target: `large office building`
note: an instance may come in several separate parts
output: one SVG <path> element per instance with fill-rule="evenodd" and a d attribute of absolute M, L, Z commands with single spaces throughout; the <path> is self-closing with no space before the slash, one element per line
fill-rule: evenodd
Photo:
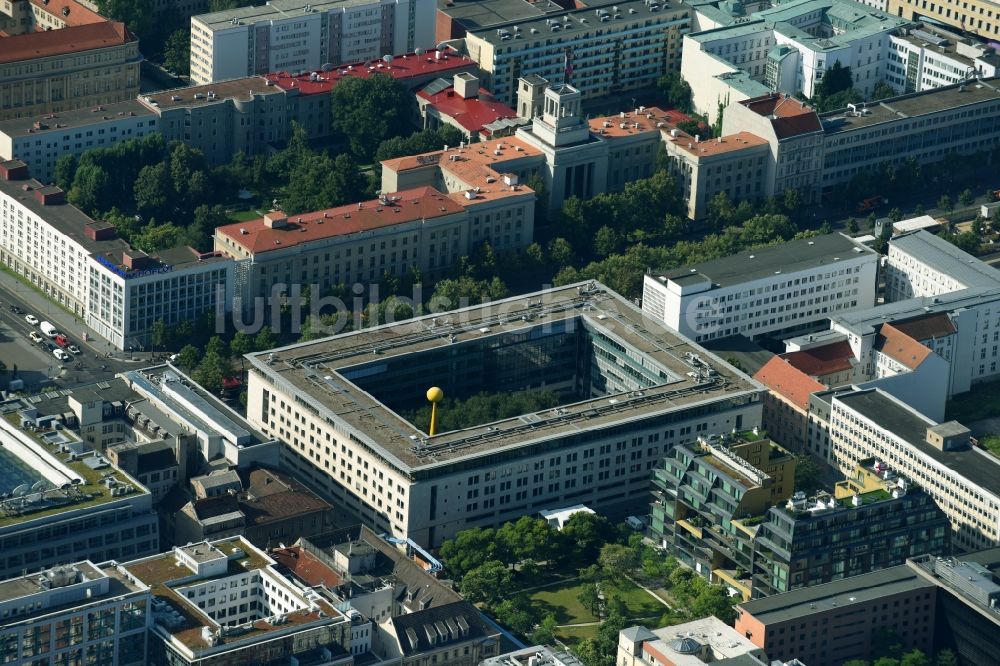
<path fill-rule="evenodd" d="M 775 663 L 767 660 L 767 654 L 747 638 L 713 615 L 697 620 L 651 630 L 643 626 L 634 626 L 624 629 L 619 633 L 616 659 L 617 666 L 657 666 L 668 664 L 675 666 L 698 666 L 702 664 L 719 662 L 736 666 L 762 666 Z"/>
<path fill-rule="evenodd" d="M 135 99 L 109 104 L 32 116 L 28 115 L 0 122 L 0 160 L 20 160 L 29 165 L 31 175 L 42 183 L 53 183 L 56 163 L 63 155 L 79 156 L 92 149 L 107 148 L 130 139 L 138 139 L 158 130 L 158 120 L 155 114 Z"/>
<path fill-rule="evenodd" d="M 191 77 L 196 84 L 204 84 L 258 74 L 284 71 L 297 74 L 306 71 L 328 70 L 342 64 L 374 61 L 386 56 L 400 55 L 434 47 L 434 0 L 371 0 L 356 2 L 344 0 L 323 0 L 313 3 L 296 0 L 275 0 L 262 6 L 240 8 L 196 16 L 191 18 Z"/>
<path fill-rule="evenodd" d="M 52 666 L 64 664 L 104 664 L 108 666 L 142 666 L 147 664 L 146 651 L 148 630 L 152 623 L 151 595 L 147 586 L 127 576 L 114 564 L 95 565 L 87 560 L 51 568 L 36 574 L 25 575 L 0 582 L 0 663 L 22 666 Z"/>
<path fill-rule="evenodd" d="M 784 659 L 796 655 L 811 666 L 837 666 L 854 659 L 872 659 L 885 647 L 877 642 L 879 636 L 889 636 L 907 651 L 918 649 L 929 655 L 941 650 L 952 650 L 961 664 L 986 664 L 995 662 L 1000 645 L 1000 617 L 997 612 L 1000 596 L 997 572 L 1000 567 L 1000 549 L 994 548 L 964 555 L 960 559 L 927 555 L 912 558 L 902 565 L 846 579 L 743 603 L 737 606 L 736 630 L 773 658 Z"/>
<path fill-rule="evenodd" d="M 583 283 L 249 355 L 248 417 L 256 427 L 284 442 L 289 467 L 336 504 L 348 507 L 374 528 L 433 547 L 468 526 L 492 526 L 544 508 L 578 503 L 625 515 L 645 508 L 650 472 L 673 445 L 694 441 L 700 434 L 752 427 L 760 420 L 760 386 L 699 347 L 645 317 L 635 306 L 596 283 Z M 417 410 L 424 406 L 427 389 L 436 385 L 454 402 L 438 405 L 446 410 L 481 392 L 544 392 L 559 404 L 538 411 L 431 435 Z"/>
<path fill-rule="evenodd" d="M 930 495 L 876 461 L 865 461 L 830 492 L 793 492 L 794 456 L 767 439 L 744 434 L 708 438 L 695 446 L 677 445 L 666 458 L 664 467 L 654 472 L 651 536 L 670 553 L 713 582 L 722 583 L 746 599 L 806 587 L 903 563 L 909 556 L 950 552 L 950 524 Z"/>
<path fill-rule="evenodd" d="M 136 480 L 110 464 L 106 457 L 88 447 L 77 434 L 56 426 L 55 416 L 41 414 L 29 404 L 15 402 L 6 404 L 0 419 L 0 461 L 3 467 L 0 507 L 0 580 L 64 563 L 87 559 L 96 562 L 134 557 L 159 552 L 157 520 L 150 492 Z M 79 398 L 70 397 L 68 402 L 72 412 L 81 413 L 89 406 Z"/>
<path fill-rule="evenodd" d="M 830 414 L 828 423 L 830 444 L 827 460 L 847 474 L 862 460 L 874 459 L 919 484 L 934 499 L 950 520 L 953 528 L 953 544 L 958 549 L 968 551 L 997 545 L 1000 541 L 1000 461 L 991 454 L 971 445 L 969 430 L 956 422 L 937 423 L 880 389 L 847 390 L 829 396 Z"/>
<path fill-rule="evenodd" d="M 493 3 L 484 11 L 481 3 L 459 3 L 439 10 L 466 24 L 464 41 L 466 52 L 477 62 L 484 73 L 483 83 L 501 100 L 511 105 L 516 102 L 519 78 L 535 75 L 556 83 L 570 84 L 579 89 L 585 99 L 621 94 L 634 89 L 653 87 L 661 76 L 680 67 L 682 37 L 691 27 L 691 8 L 679 2 L 663 0 L 602 0 L 596 4 L 567 9 L 555 3 Z"/>
<path fill-rule="evenodd" d="M 913 21 L 925 20 L 929 23 L 947 26 L 986 41 L 1000 41 L 1000 11 L 993 0 L 970 0 L 966 2 L 933 2 L 926 0 L 887 0 L 886 12 Z"/>
<path fill-rule="evenodd" d="M 309 587 L 278 571 L 276 561 L 244 539 L 237 537 L 176 547 L 169 552 L 127 562 L 120 567 L 122 574 L 150 588 L 154 618 L 149 638 L 148 663 L 154 666 L 210 666 L 287 661 L 345 666 L 354 663 L 349 650 L 351 621 L 331 603 Z"/>
<path fill-rule="evenodd" d="M 890 239 L 885 264 L 886 301 L 893 302 L 915 298 L 936 297 L 979 286 L 1000 286 L 1000 271 L 988 264 L 973 257 L 937 235 L 922 230 L 897 235 Z"/>
<path fill-rule="evenodd" d="M 844 311 L 867 308 L 874 305 L 878 254 L 840 233 L 796 240 L 674 270 L 666 274 L 647 274 L 644 278 L 643 311 L 685 337 L 700 341 L 740 334 L 752 338 L 814 327 Z"/>
<path fill-rule="evenodd" d="M 498 181 L 481 173 L 470 173 L 464 189 L 449 195 L 428 186 L 384 194 L 378 199 L 291 217 L 275 210 L 258 219 L 219 227 L 215 233 L 215 250 L 237 261 L 233 293 L 239 296 L 245 312 L 249 306 L 264 307 L 268 296 L 314 285 L 322 289 L 335 284 L 375 283 L 385 275 L 402 277 L 417 269 L 425 278 L 439 277 L 486 241 L 499 251 L 518 251 L 534 241 L 534 191 L 518 184 L 517 176 L 508 175 Z"/>
<path fill-rule="evenodd" d="M 122 22 L 102 21 L 71 23 L 64 26 L 45 24 L 37 33 L 33 31 L 8 33 L 0 29 L 0 120 L 51 113 L 118 102 L 134 98 L 139 90 L 139 65 L 141 58 L 137 39 Z M 63 3 L 68 11 L 59 13 L 67 18 L 89 10 L 74 3 Z M 0 17 L 4 17 L 4 10 L 28 5 L 27 0 L 17 0 L 0 5 Z M 48 3 L 32 3 L 31 7 L 44 6 Z M 17 21 L 22 20 L 18 12 Z"/>
<path fill-rule="evenodd" d="M 65 192 L 54 186 L 46 186 L 28 177 L 28 169 L 23 161 L 0 162 L 0 261 L 33 283 L 48 296 L 83 320 L 88 326 L 117 349 L 138 349 L 150 346 L 153 326 L 158 319 L 169 325 L 226 307 L 231 301 L 231 260 L 209 253 L 201 254 L 188 247 L 178 247 L 150 254 L 132 248 L 119 237 L 110 223 L 93 220 L 66 201 Z"/>

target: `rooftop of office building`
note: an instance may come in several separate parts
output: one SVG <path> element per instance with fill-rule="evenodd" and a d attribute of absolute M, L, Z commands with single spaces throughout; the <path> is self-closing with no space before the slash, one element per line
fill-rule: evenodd
<path fill-rule="evenodd" d="M 45 616 L 52 615 L 86 605 L 102 603 L 148 589 L 144 584 L 122 574 L 115 565 L 108 563 L 97 566 L 88 560 L 57 566 L 42 571 L 0 581 L 0 609 L 4 610 L 2 617 L 3 624 L 8 625 L 20 622 L 29 622 Z"/>
<path fill-rule="evenodd" d="M 837 394 L 834 399 L 852 410 L 913 446 L 919 453 L 967 480 L 982 490 L 995 496 L 1000 496 L 1000 462 L 990 454 L 971 445 L 963 449 L 943 451 L 927 443 L 927 430 L 939 425 L 878 389 L 868 389 Z"/>
<path fill-rule="evenodd" d="M 154 610 L 157 614 L 156 624 L 166 633 L 190 650 L 199 652 L 215 648 L 228 649 L 306 628 L 344 621 L 343 615 L 321 596 L 302 589 L 273 569 L 275 561 L 240 536 L 209 542 L 204 542 L 175 548 L 170 552 L 133 561 L 122 565 L 125 572 L 149 587 L 154 597 Z M 239 624 L 210 617 L 197 601 L 205 583 L 243 577 L 248 573 L 257 575 L 251 585 L 255 595 L 282 596 L 290 612 L 266 616 L 270 603 L 262 603 L 248 614 L 250 619 Z"/>
<path fill-rule="evenodd" d="M 921 23 L 915 26 L 910 26 L 902 28 L 893 35 L 893 40 L 908 43 L 918 49 L 927 49 L 934 53 L 943 54 L 970 67 L 976 66 L 976 60 L 985 61 L 994 65 L 1000 64 L 1000 57 L 992 48 L 938 26 L 928 23 Z"/>
<path fill-rule="evenodd" d="M 313 72 L 294 73 L 282 72 L 266 74 L 264 78 L 285 91 L 298 91 L 299 95 L 328 94 L 344 78 L 360 78 L 365 79 L 375 75 L 386 75 L 405 83 L 411 79 L 425 80 L 430 77 L 445 75 L 455 71 L 478 68 L 476 62 L 465 55 L 458 53 L 451 48 L 435 49 L 394 56 L 389 60 L 382 59 L 337 66 Z M 212 84 L 199 87 L 204 90 L 210 89 Z"/>
<path fill-rule="evenodd" d="M 372 4 L 369 0 L 269 0 L 264 4 L 240 7 L 194 16 L 193 20 L 214 31 L 240 26 L 286 19 L 292 19 L 311 14 L 327 12 L 347 7 Z"/>
<path fill-rule="evenodd" d="M 372 443 L 386 459 L 403 469 L 428 468 L 587 430 L 598 429 L 657 416 L 690 406 L 760 391 L 761 387 L 696 345 L 643 316 L 635 306 L 598 283 L 582 283 L 272 350 L 248 356 L 253 371 L 276 383 L 306 408 L 343 424 Z M 578 394 L 568 388 L 555 407 L 431 436 L 399 413 L 424 407 L 427 388 L 437 385 L 456 401 L 486 390 L 496 393 L 515 380 L 532 384 L 545 376 L 551 386 L 583 370 L 567 365 L 558 350 L 579 344 L 607 346 L 629 355 L 629 373 L 640 390 L 618 390 L 616 380 L 602 374 L 599 366 L 586 370 L 588 378 L 611 389 L 601 394 Z M 457 376 L 443 369 L 448 357 L 461 348 L 473 364 L 490 363 L 489 385 L 482 384 L 472 370 Z M 524 345 L 525 356 L 496 355 L 506 345 Z M 534 362 L 533 347 L 547 350 Z"/>
<path fill-rule="evenodd" d="M 768 118 L 772 125 L 777 139 L 781 140 L 804 134 L 821 131 L 823 128 L 814 109 L 801 100 L 782 93 L 770 92 L 769 93 L 737 102 L 755 113 Z"/>
<path fill-rule="evenodd" d="M 752 376 L 773 391 L 785 397 L 802 410 L 808 409 L 809 397 L 812 393 L 824 390 L 825 386 L 808 375 L 784 358 L 775 356 Z"/>
<path fill-rule="evenodd" d="M 442 12 L 469 30 L 483 29 L 520 21 L 530 20 L 540 17 L 565 11 L 568 3 L 563 0 L 559 3 L 554 0 L 544 0 L 540 2 L 531 2 L 527 0 L 494 0 L 490 2 L 455 2 L 451 0 L 438 0 L 438 11 Z"/>
<path fill-rule="evenodd" d="M 30 0 L 31 4 L 38 8 L 42 11 L 57 17 L 68 26 L 93 24 L 106 22 L 108 20 L 75 0 Z"/>
<path fill-rule="evenodd" d="M 153 112 L 136 100 L 127 101 L 84 108 L 0 121 L 0 134 L 12 137 L 21 137 L 35 135 L 40 138 L 61 132 L 67 133 L 67 138 L 71 137 L 70 130 L 127 117 L 136 117 L 153 116 Z"/>
<path fill-rule="evenodd" d="M 602 116 L 588 119 L 591 132 L 612 140 L 619 138 L 640 135 L 661 130 L 673 128 L 679 123 L 692 120 L 690 116 L 674 109 L 664 110 L 657 107 L 646 107 L 642 106 L 632 112 L 622 112 L 616 115 Z"/>
<path fill-rule="evenodd" d="M 809 614 L 842 609 L 846 612 L 852 604 L 866 603 L 896 594 L 901 594 L 923 589 L 929 591 L 933 590 L 933 584 L 925 580 L 906 564 L 888 568 L 823 584 L 798 589 L 760 599 L 744 602 L 738 605 L 738 611 L 748 613 L 766 626 L 799 620 Z"/>
<path fill-rule="evenodd" d="M 857 111 L 849 109 L 826 112 L 820 115 L 824 132 L 828 135 L 864 128 L 888 122 L 919 119 L 924 116 L 952 110 L 960 112 L 963 107 L 993 101 L 1000 102 L 1000 77 L 972 81 L 891 98 L 877 102 L 857 105 Z M 996 112 L 999 104 L 975 111 L 973 117 Z"/>
<path fill-rule="evenodd" d="M 111 464 L 103 455 L 94 451 L 74 433 L 62 428 L 56 430 L 54 421 L 42 419 L 40 426 L 24 403 L 5 403 L 0 414 L 0 496 L 0 529 L 65 512 L 93 507 L 130 496 L 149 494 L 147 489 Z"/>
<path fill-rule="evenodd" d="M 844 234 L 834 233 L 805 239 L 798 239 L 774 245 L 741 252 L 730 256 L 676 269 L 658 276 L 660 282 L 672 281 L 681 285 L 691 285 L 709 281 L 713 286 L 721 288 L 747 283 L 761 279 L 807 271 L 859 256 L 876 254 L 873 250 L 855 242 Z"/>
<path fill-rule="evenodd" d="M 188 87 L 162 91 L 140 95 L 138 99 L 148 106 L 160 109 L 167 109 L 181 107 L 194 107 L 225 102 L 226 100 L 251 101 L 255 95 L 280 92 L 280 88 L 263 76 L 250 76 L 241 78 Z"/>
<path fill-rule="evenodd" d="M 1000 270 L 965 252 L 943 238 L 924 229 L 901 234 L 892 238 L 889 242 L 890 249 L 895 248 L 957 281 L 967 287 L 1000 285 Z"/>
<path fill-rule="evenodd" d="M 696 158 L 702 159 L 768 145 L 768 141 L 752 133 L 744 131 L 734 134 L 711 139 L 702 140 L 696 136 L 692 136 L 678 129 L 673 129 L 664 134 L 664 140 L 676 146 Z"/>
<path fill-rule="evenodd" d="M 563 9 L 534 13 L 483 27 L 467 26 L 468 33 L 497 46 L 503 45 L 505 52 L 521 45 L 527 50 L 534 41 L 552 39 L 561 42 L 590 35 L 595 38 L 598 31 L 612 32 L 620 24 L 650 21 L 667 12 L 688 12 L 686 6 L 676 0 L 599 0 L 593 4 L 569 10 Z M 544 0 L 536 4 L 544 7 L 549 0 Z M 493 3 L 474 3 L 481 5 L 490 5 Z M 467 19 L 458 19 L 463 23 Z"/>
<path fill-rule="evenodd" d="M 464 97 L 457 93 L 451 80 L 437 79 L 417 92 L 417 96 L 423 99 L 440 113 L 448 116 L 470 133 L 481 133 L 487 126 L 502 120 L 517 120 L 516 111 L 497 99 L 487 90 L 480 88 L 475 97 Z"/>

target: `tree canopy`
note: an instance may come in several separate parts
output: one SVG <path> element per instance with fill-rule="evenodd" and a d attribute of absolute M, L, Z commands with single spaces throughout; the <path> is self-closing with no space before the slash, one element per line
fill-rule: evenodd
<path fill-rule="evenodd" d="M 345 78 L 334 87 L 331 96 L 332 126 L 346 139 L 354 158 L 366 162 L 372 161 L 380 144 L 388 139 L 409 134 L 410 123 L 414 113 L 414 98 L 399 81 L 389 76 L 378 74 L 365 79 L 352 77 Z"/>

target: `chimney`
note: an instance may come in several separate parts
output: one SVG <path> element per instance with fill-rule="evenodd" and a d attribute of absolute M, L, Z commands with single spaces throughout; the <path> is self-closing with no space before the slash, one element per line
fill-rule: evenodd
<path fill-rule="evenodd" d="M 24 180 L 28 178 L 28 169 L 27 164 L 20 160 L 14 159 L 0 162 L 0 177 L 7 181 Z"/>
<path fill-rule="evenodd" d="M 33 193 L 36 200 L 46 206 L 64 204 L 66 200 L 65 192 L 60 188 L 53 186 L 36 188 Z"/>
<path fill-rule="evenodd" d="M 154 264 L 156 262 L 144 252 L 136 249 L 133 249 L 123 252 L 122 259 L 122 264 L 131 270 L 142 270 Z"/>

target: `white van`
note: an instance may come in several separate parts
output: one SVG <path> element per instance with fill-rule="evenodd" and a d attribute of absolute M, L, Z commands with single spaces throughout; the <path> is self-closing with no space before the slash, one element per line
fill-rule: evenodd
<path fill-rule="evenodd" d="M 41 332 L 49 338 L 53 338 L 59 333 L 55 326 L 50 323 L 46 321 L 42 321 L 39 325 Z"/>

